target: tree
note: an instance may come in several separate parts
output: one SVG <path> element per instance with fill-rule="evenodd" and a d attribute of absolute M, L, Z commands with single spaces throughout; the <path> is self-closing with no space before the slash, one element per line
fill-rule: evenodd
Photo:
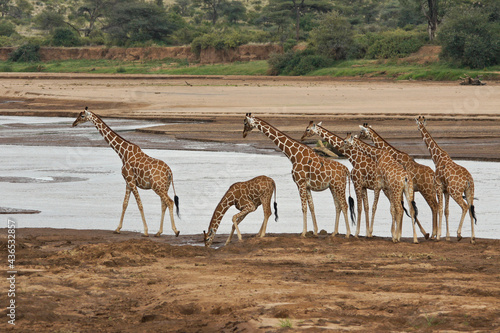
<path fill-rule="evenodd" d="M 84 33 L 84 36 L 88 37 L 96 28 L 96 24 L 98 20 L 104 18 L 104 12 L 115 4 L 117 0 L 85 0 L 82 5 L 82 6 L 77 9 L 77 14 L 84 17 L 88 23 L 88 26 L 82 29 Z"/>
<path fill-rule="evenodd" d="M 235 23 L 238 21 L 244 20 L 245 18 L 246 12 L 246 8 L 242 2 L 240 1 L 235 0 L 230 2 L 226 2 L 222 8 L 222 14 L 226 19 L 229 23 Z"/>
<path fill-rule="evenodd" d="M 226 2 L 226 0 L 195 0 L 195 3 L 206 13 L 208 17 L 212 22 L 213 26 L 214 25 L 216 24 L 223 7 Z"/>
<path fill-rule="evenodd" d="M 323 14 L 320 19 L 317 27 L 311 31 L 310 42 L 312 46 L 316 49 L 318 53 L 333 59 L 337 60 L 346 58 L 350 47 L 353 43 L 353 31 L 350 23 L 336 11 L 333 11 L 326 14 Z"/>
<path fill-rule="evenodd" d="M 500 5 L 494 1 L 489 2 L 485 1 L 486 5 L 483 3 L 479 3 L 475 6 L 459 7 L 449 12 L 445 17 L 439 36 L 442 46 L 442 56 L 457 61 L 460 65 L 475 68 L 482 68 L 500 63 L 500 15 L 498 14 Z"/>
<path fill-rule="evenodd" d="M 332 9 L 331 5 L 328 1 L 318 0 L 270 0 L 268 5 L 270 9 L 279 12 L 287 12 L 292 15 L 295 22 L 295 37 L 298 42 L 300 35 L 300 18 L 306 13 L 311 11 L 316 12 L 327 12 Z"/>
<path fill-rule="evenodd" d="M 183 24 L 182 20 L 174 15 L 168 16 L 164 9 L 152 3 L 129 1 L 118 1 L 110 8 L 105 13 L 107 24 L 103 30 L 108 32 L 113 39 L 120 45 L 124 45 L 130 42 L 144 42 L 150 40 L 164 42 L 169 35 Z"/>

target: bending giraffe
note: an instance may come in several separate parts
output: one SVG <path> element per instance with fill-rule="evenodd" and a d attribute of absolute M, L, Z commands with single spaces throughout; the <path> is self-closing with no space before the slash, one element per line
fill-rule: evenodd
<path fill-rule="evenodd" d="M 433 226 L 432 231 L 432 238 L 435 238 L 437 234 L 437 222 L 438 204 L 436 196 L 435 172 L 429 167 L 416 162 L 415 160 L 406 153 L 395 148 L 380 136 L 372 127 L 365 123 L 366 124 L 360 125 L 361 133 L 359 138 L 368 138 L 372 140 L 376 147 L 387 150 L 396 161 L 402 165 L 412 179 L 413 183 L 413 190 L 421 193 L 424 198 L 431 209 Z M 427 233 L 426 240 L 429 236 Z"/>
<path fill-rule="evenodd" d="M 136 145 L 126 140 L 115 132 L 97 115 L 89 110 L 85 106 L 85 110 L 79 114 L 72 126 L 74 127 L 82 123 L 89 121 L 93 123 L 106 142 L 116 151 L 123 163 L 122 169 L 122 175 L 126 183 L 126 190 L 120 222 L 114 233 L 120 233 L 123 223 L 125 212 L 127 208 L 131 191 L 134 195 L 143 220 L 144 232 L 143 236 L 148 237 L 148 229 L 138 189 L 152 189 L 161 198 L 162 210 L 160 228 L 155 236 L 160 236 L 163 231 L 163 225 L 166 208 L 168 207 L 173 231 L 177 237 L 180 233 L 176 228 L 173 213 L 174 201 L 177 209 L 177 215 L 179 215 L 178 198 L 175 192 L 172 173 L 167 164 L 160 160 L 151 157 L 147 155 Z M 167 195 L 171 183 L 174 191 L 174 200 Z"/>
<path fill-rule="evenodd" d="M 233 224 L 231 232 L 225 244 L 226 245 L 230 243 L 236 229 L 239 240 L 242 241 L 242 237 L 237 225 L 250 213 L 256 210 L 262 203 L 264 214 L 264 218 L 263 223 L 257 236 L 261 238 L 265 236 L 268 220 L 271 215 L 271 198 L 274 191 L 274 198 L 275 220 L 277 221 L 278 217 L 277 213 L 276 192 L 275 182 L 271 178 L 264 176 L 259 176 L 244 182 L 238 182 L 230 186 L 217 206 L 214 212 L 209 225 L 207 234 L 204 230 L 204 238 L 205 246 L 209 247 L 212 243 L 221 221 L 224 215 L 230 207 L 234 205 L 241 212 L 234 215 L 232 219 Z"/>
<path fill-rule="evenodd" d="M 419 130 L 435 165 L 435 176 L 437 187 L 439 221 L 437 235 L 437 240 L 440 239 L 442 227 L 443 207 L 443 194 L 445 199 L 445 209 L 444 213 L 446 220 L 446 239 L 450 241 L 449 226 L 449 197 L 452 197 L 462 209 L 462 213 L 460 223 L 457 232 L 458 241 L 462 240 L 461 231 L 465 216 L 468 210 L 471 220 L 471 243 L 475 243 L 474 225 L 477 220 L 475 214 L 473 202 L 474 198 L 474 182 L 470 173 L 463 167 L 455 163 L 451 158 L 435 141 L 425 127 L 425 118 L 420 116 L 415 119 Z M 465 201 L 462 199 L 465 194 Z"/>
<path fill-rule="evenodd" d="M 376 164 L 374 160 L 367 155 L 362 153 L 358 150 L 351 146 L 344 148 L 344 140 L 321 126 L 321 122 L 315 125 L 312 120 L 302 135 L 301 141 L 309 137 L 318 135 L 340 151 L 349 160 L 353 167 L 351 171 L 351 176 L 355 190 L 357 201 L 357 223 L 355 237 L 358 237 L 360 230 L 362 209 L 364 208 L 366 223 L 366 237 L 372 237 L 373 231 L 374 219 L 377 207 L 380 191 L 382 188 L 381 180 L 376 171 Z M 372 209 L 372 216 L 370 225 L 369 208 L 367 189 L 374 190 L 374 199 Z M 389 198 L 388 194 L 385 195 Z"/>
<path fill-rule="evenodd" d="M 391 229 L 393 242 L 399 242 L 401 237 L 402 230 L 403 208 L 403 195 L 405 196 L 410 207 L 410 216 L 412 220 L 413 234 L 413 241 L 416 245 L 418 242 L 415 226 L 415 218 L 418 212 L 413 197 L 413 184 L 411 179 L 407 173 L 401 165 L 395 161 L 387 151 L 374 147 L 363 142 L 355 137 L 348 135 L 345 141 L 345 147 L 353 146 L 376 161 L 377 165 L 377 172 L 380 176 L 382 180 L 382 185 L 387 191 L 389 195 L 391 216 L 392 216 L 392 225 Z M 425 230 L 419 225 L 422 233 L 426 234 Z"/>
<path fill-rule="evenodd" d="M 350 178 L 349 170 L 339 162 L 326 159 L 318 155 L 309 147 L 291 138 L 266 122 L 247 113 L 244 120 L 243 138 L 255 128 L 271 139 L 278 147 L 288 157 L 292 164 L 292 177 L 298 188 L 301 201 L 303 216 L 303 230 L 301 236 L 305 237 L 307 230 L 307 206 L 310 209 L 314 227 L 314 235 L 317 235 L 318 231 L 311 191 L 322 191 L 328 189 L 331 191 L 336 209 L 336 214 L 335 229 L 331 236 L 338 234 L 338 229 L 341 210 L 345 218 L 346 230 L 346 239 L 350 234 L 350 229 L 347 215 L 346 186 Z M 354 200 L 349 195 L 349 207 L 353 213 Z"/>

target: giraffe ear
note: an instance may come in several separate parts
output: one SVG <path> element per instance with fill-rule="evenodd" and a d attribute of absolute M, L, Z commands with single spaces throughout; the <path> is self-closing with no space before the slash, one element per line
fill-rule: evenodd
<path fill-rule="evenodd" d="M 323 125 L 322 124 L 322 122 L 320 122 L 316 125 L 319 126 Z"/>

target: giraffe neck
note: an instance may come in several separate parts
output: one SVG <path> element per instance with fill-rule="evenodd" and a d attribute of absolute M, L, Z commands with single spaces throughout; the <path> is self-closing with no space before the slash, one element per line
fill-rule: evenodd
<path fill-rule="evenodd" d="M 122 160 L 126 159 L 127 149 L 131 145 L 135 147 L 137 146 L 122 138 L 120 135 L 115 132 L 97 115 L 88 111 L 90 115 L 89 119 L 95 126 L 104 139 L 110 146 L 110 147 L 114 149 Z"/>
<path fill-rule="evenodd" d="M 432 159 L 436 166 L 437 165 L 441 163 L 446 160 L 450 159 L 449 155 L 442 149 L 439 146 L 427 130 L 423 125 L 419 125 L 419 129 L 421 133 L 423 140 L 425 143 L 430 153 Z"/>
<path fill-rule="evenodd" d="M 356 148 L 373 159 L 375 161 L 379 161 L 379 160 L 384 154 L 388 154 L 387 152 L 381 149 L 372 146 L 356 138 L 355 138 L 353 143 Z"/>
<path fill-rule="evenodd" d="M 406 163 L 410 162 L 411 158 L 406 153 L 402 152 L 391 145 L 376 132 L 373 129 L 369 128 L 370 137 L 374 143 L 374 145 L 378 148 L 384 149 L 390 152 L 391 156 L 397 161 L 401 164 L 406 165 Z"/>
<path fill-rule="evenodd" d="M 230 200 L 229 197 L 228 193 L 226 193 L 217 206 L 214 212 L 209 225 L 208 230 L 209 236 L 211 236 L 212 241 L 223 217 L 229 208 L 234 204 L 233 200 Z"/>
<path fill-rule="evenodd" d="M 308 149 L 310 148 L 297 141 L 291 138 L 274 127 L 266 122 L 258 118 L 254 118 L 256 123 L 256 128 L 260 130 L 263 134 L 270 138 L 285 155 L 289 158 L 292 163 L 295 163 L 296 153 L 300 150 Z"/>
<path fill-rule="evenodd" d="M 316 125 L 319 130 L 318 134 L 330 144 L 338 149 L 342 154 L 346 156 L 350 163 L 354 165 L 357 161 L 359 157 L 359 152 L 355 148 L 351 146 L 342 148 L 344 144 L 344 140 L 333 133 L 320 126 Z"/>

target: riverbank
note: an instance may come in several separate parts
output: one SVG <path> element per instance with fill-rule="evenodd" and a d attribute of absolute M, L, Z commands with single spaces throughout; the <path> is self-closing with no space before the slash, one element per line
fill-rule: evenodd
<path fill-rule="evenodd" d="M 249 332 L 316 331 L 320 330 L 385 332 L 390 331 L 466 331 L 491 332 L 500 328 L 500 312 L 497 306 L 500 290 L 498 278 L 500 271 L 500 240 L 478 239 L 474 246 L 467 241 L 427 241 L 415 246 L 408 238 L 395 245 L 388 238 L 348 239 L 321 235 L 317 238 L 302 238 L 297 235 L 271 234 L 261 240 L 244 234 L 244 240 L 219 249 L 179 244 L 198 242 L 200 236 L 165 236 L 145 239 L 138 233 L 114 234 L 110 231 L 61 229 L 20 229 L 16 229 L 17 306 L 16 331 L 90 331 L 113 332 L 159 331 L 171 332 Z M 5 331 L 11 329 L 4 308 L 0 327 Z M 6 229 L 0 229 L 2 250 L 6 248 Z M 216 246 L 225 240 L 224 235 L 217 235 Z M 7 291 L 6 280 L 2 279 L 1 285 Z"/>

